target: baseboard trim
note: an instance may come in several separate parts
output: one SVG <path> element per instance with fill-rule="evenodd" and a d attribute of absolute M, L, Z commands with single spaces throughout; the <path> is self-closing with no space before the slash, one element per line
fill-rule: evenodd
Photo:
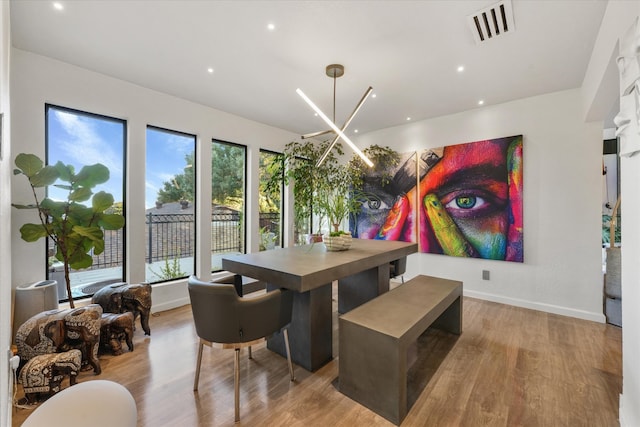
<path fill-rule="evenodd" d="M 632 427 L 640 425 L 640 413 L 634 410 L 637 406 L 637 402 L 632 402 L 621 393 L 619 396 L 619 417 L 620 427 Z"/>
<path fill-rule="evenodd" d="M 165 301 L 158 304 L 154 302 L 152 306 L 152 313 L 170 310 L 176 308 L 186 305 L 190 304 L 189 298 L 181 298 L 169 301 Z"/>
<path fill-rule="evenodd" d="M 492 294 L 465 289 L 463 292 L 464 296 L 515 306 L 550 313 L 587 320 L 602 323 L 606 323 L 606 316 L 602 313 L 598 313 L 583 311 L 555 305 L 528 301 L 515 298 L 511 298 Z"/>

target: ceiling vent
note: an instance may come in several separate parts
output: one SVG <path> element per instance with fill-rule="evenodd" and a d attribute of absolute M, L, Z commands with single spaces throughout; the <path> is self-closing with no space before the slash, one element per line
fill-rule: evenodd
<path fill-rule="evenodd" d="M 512 33 L 515 29 L 513 17 L 511 0 L 503 0 L 468 17 L 467 19 L 475 40 L 477 44 L 487 41 L 506 34 Z"/>

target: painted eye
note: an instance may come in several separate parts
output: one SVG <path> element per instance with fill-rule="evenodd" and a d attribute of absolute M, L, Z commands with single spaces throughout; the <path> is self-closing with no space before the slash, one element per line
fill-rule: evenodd
<path fill-rule="evenodd" d="M 391 207 L 380 198 L 373 198 L 362 201 L 362 211 L 370 211 L 389 210 Z"/>
<path fill-rule="evenodd" d="M 477 196 L 469 195 L 459 195 L 448 202 L 445 206 L 448 209 L 452 209 L 456 210 L 461 209 L 465 210 L 478 209 L 482 209 L 488 203 L 482 198 Z"/>

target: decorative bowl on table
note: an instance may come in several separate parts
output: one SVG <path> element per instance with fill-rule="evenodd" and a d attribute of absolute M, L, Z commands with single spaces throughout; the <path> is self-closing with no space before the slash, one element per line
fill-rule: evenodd
<path fill-rule="evenodd" d="M 323 236 L 323 241 L 327 250 L 330 251 L 342 251 L 347 250 L 350 248 L 352 241 L 352 237 L 350 233 L 346 232 L 340 232 L 339 234 L 335 233 L 328 234 Z"/>

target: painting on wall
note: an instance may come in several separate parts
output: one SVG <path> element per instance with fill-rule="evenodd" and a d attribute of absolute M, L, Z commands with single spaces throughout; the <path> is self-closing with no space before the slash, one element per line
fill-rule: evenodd
<path fill-rule="evenodd" d="M 384 189 L 384 202 L 374 215 L 365 213 L 355 223 L 357 237 L 389 240 L 418 241 L 421 252 L 463 257 L 469 257 L 518 262 L 523 262 L 523 210 L 522 201 L 523 179 L 523 139 L 521 135 L 424 150 L 408 156 L 392 180 L 403 184 Z M 369 188 L 373 193 L 379 189 Z M 410 171 L 413 165 L 415 172 Z"/>
<path fill-rule="evenodd" d="M 406 194 L 416 187 L 418 180 L 417 176 L 420 170 L 425 170 L 417 165 L 416 161 L 417 153 L 412 151 L 407 153 L 400 153 L 400 158 L 398 164 L 393 170 L 375 171 L 364 177 L 362 204 L 360 213 L 350 219 L 350 229 L 353 236 L 362 239 L 372 239 L 395 240 L 411 242 L 416 242 L 416 228 L 408 214 L 411 208 L 407 202 Z M 392 177 L 384 186 L 381 181 L 379 176 L 383 174 Z"/>

